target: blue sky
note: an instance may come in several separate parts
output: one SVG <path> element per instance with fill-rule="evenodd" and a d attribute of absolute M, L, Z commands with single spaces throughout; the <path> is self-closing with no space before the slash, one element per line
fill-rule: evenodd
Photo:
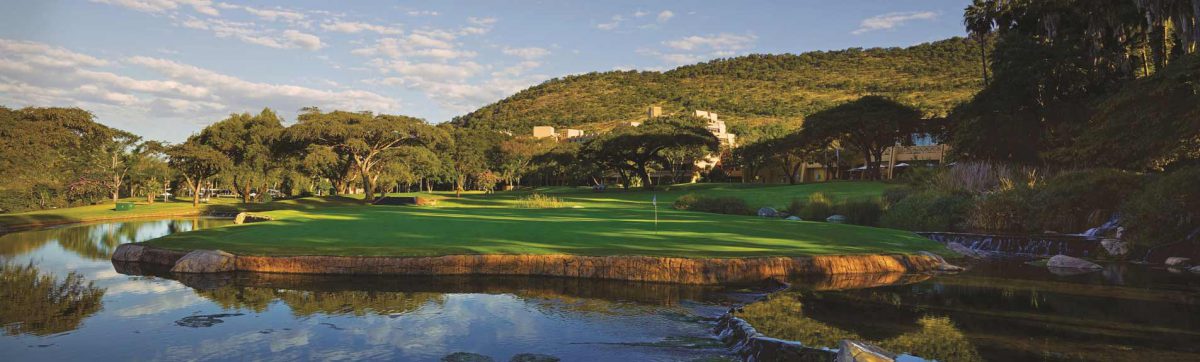
<path fill-rule="evenodd" d="M 800 1 L 257 1 L 249 3 L 213 0 L 5 0 L 0 11 L 0 104 L 11 107 L 38 106 L 77 106 L 93 111 L 100 122 L 159 140 L 178 141 L 231 113 L 252 112 L 271 106 L 291 122 L 299 108 L 307 106 L 412 115 L 434 123 L 443 122 L 548 79 L 572 74 L 619 69 L 662 70 L 709 59 L 756 53 L 791 53 L 859 47 L 906 46 L 965 34 L 959 21 L 967 0 Z"/>

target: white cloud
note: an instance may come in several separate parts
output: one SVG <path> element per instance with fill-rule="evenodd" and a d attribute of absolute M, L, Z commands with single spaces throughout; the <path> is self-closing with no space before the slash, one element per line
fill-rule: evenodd
<path fill-rule="evenodd" d="M 467 21 L 472 24 L 479 26 L 490 26 L 495 24 L 499 20 L 493 17 L 468 17 Z"/>
<path fill-rule="evenodd" d="M 0 39 L 0 104 L 15 106 L 79 106 L 95 112 L 104 120 L 115 122 L 115 126 L 148 129 L 148 134 L 154 135 L 155 130 L 178 129 L 142 123 L 170 120 L 199 127 L 195 120 L 214 121 L 230 113 L 272 107 L 286 114 L 306 106 L 352 110 L 397 111 L 399 103 L 394 99 L 371 92 L 351 89 L 325 90 L 295 85 L 255 82 L 162 58 L 138 56 L 117 60 L 107 60 L 40 43 Z M 311 40 L 301 34 L 294 37 L 297 42 L 308 45 Z M 172 132 L 162 137 L 177 137 L 186 133 Z M 149 75 L 136 78 L 128 74 Z"/>
<path fill-rule="evenodd" d="M 675 15 L 672 11 L 668 10 L 664 10 L 657 15 L 656 20 L 659 22 L 665 22 L 669 20 L 675 16 Z"/>
<path fill-rule="evenodd" d="M 276 21 L 280 20 L 288 22 L 298 22 L 305 19 L 306 15 L 300 12 L 280 8 L 272 9 L 258 9 L 246 6 L 242 9 L 262 19 L 270 21 Z"/>
<path fill-rule="evenodd" d="M 939 14 L 929 11 L 913 11 L 911 12 L 894 12 L 875 16 L 862 20 L 858 29 L 850 33 L 857 35 L 872 31 L 892 29 L 914 20 L 934 20 Z"/>
<path fill-rule="evenodd" d="M 202 14 L 210 16 L 218 16 L 219 12 L 213 5 L 211 0 L 91 0 L 92 2 L 113 5 L 123 7 L 137 11 L 151 13 L 163 13 L 176 10 L 182 6 L 189 6 L 195 11 Z"/>
<path fill-rule="evenodd" d="M 637 10 L 632 15 L 639 18 L 645 16 L 649 14 L 648 12 Z"/>
<path fill-rule="evenodd" d="M 596 25 L 597 28 L 603 30 L 612 30 L 617 28 L 625 19 L 620 15 L 614 15 L 609 22 Z"/>
<path fill-rule="evenodd" d="M 369 31 L 385 35 L 393 35 L 403 33 L 399 28 L 358 22 L 340 21 L 333 21 L 320 24 L 322 28 L 328 31 L 332 31 L 346 33 L 357 33 L 365 31 Z"/>
<path fill-rule="evenodd" d="M 708 36 L 691 36 L 675 40 L 662 42 L 663 44 L 676 49 L 689 51 L 704 48 L 708 48 L 714 50 L 738 50 L 748 48 L 757 40 L 757 36 L 750 34 L 744 35 L 740 35 L 725 33 Z"/>
<path fill-rule="evenodd" d="M 412 16 L 436 16 L 440 15 L 439 12 L 435 11 L 422 10 L 422 11 L 413 10 L 407 12 L 407 15 Z"/>
<path fill-rule="evenodd" d="M 550 54 L 550 51 L 544 48 L 536 47 L 514 48 L 506 47 L 502 49 L 503 54 L 514 56 L 525 59 L 536 59 L 544 57 Z"/>
<path fill-rule="evenodd" d="M 324 46 L 319 37 L 311 34 L 303 33 L 299 31 L 289 29 L 282 32 L 282 37 L 287 40 L 289 46 L 311 50 L 318 50 Z"/>

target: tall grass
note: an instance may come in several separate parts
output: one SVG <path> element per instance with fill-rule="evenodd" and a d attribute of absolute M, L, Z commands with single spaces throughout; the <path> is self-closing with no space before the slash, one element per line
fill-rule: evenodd
<path fill-rule="evenodd" d="M 533 194 L 519 198 L 517 201 L 517 207 L 520 208 L 533 209 L 556 208 L 564 208 L 570 206 L 560 198 L 537 193 L 533 193 Z"/>

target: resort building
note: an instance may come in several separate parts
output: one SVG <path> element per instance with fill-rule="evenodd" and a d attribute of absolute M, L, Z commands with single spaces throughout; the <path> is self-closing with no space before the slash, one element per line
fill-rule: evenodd
<path fill-rule="evenodd" d="M 577 129 L 565 129 L 556 131 L 554 127 L 550 126 L 533 126 L 532 136 L 539 139 L 543 138 L 552 137 L 557 141 L 577 142 L 585 139 L 586 135 L 584 131 Z"/>

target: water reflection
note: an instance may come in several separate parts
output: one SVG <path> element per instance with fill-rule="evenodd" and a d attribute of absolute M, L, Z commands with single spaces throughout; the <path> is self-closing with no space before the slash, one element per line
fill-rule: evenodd
<path fill-rule="evenodd" d="M 765 334 L 801 341 L 812 346 L 831 346 L 844 337 L 871 341 L 890 350 L 943 361 L 1012 360 L 1200 360 L 1200 277 L 1133 265 L 1113 266 L 1103 273 L 1067 276 L 1056 275 L 1046 269 L 1022 264 L 992 264 L 958 275 L 940 276 L 914 284 L 847 290 L 817 290 L 803 287 L 771 296 L 768 300 L 747 306 L 741 316 Z"/>
<path fill-rule="evenodd" d="M 52 243 L 85 259 L 99 261 L 107 261 L 117 246 L 124 243 L 146 240 L 174 233 L 201 229 L 230 224 L 230 220 L 211 218 L 192 218 L 169 220 L 144 220 L 108 223 L 73 225 L 6 234 L 0 235 L 0 257 L 11 257 L 29 254 L 44 248 Z"/>
<path fill-rule="evenodd" d="M 69 331 L 76 329 L 84 319 L 99 311 L 105 290 L 94 286 L 92 282 L 85 282 L 78 273 L 70 273 L 61 280 L 52 275 L 43 273 L 33 265 L 15 265 L 6 263 L 0 266 L 0 300 L 3 306 L 0 310 L 0 322 L 6 335 L 28 334 L 43 336 Z"/>

